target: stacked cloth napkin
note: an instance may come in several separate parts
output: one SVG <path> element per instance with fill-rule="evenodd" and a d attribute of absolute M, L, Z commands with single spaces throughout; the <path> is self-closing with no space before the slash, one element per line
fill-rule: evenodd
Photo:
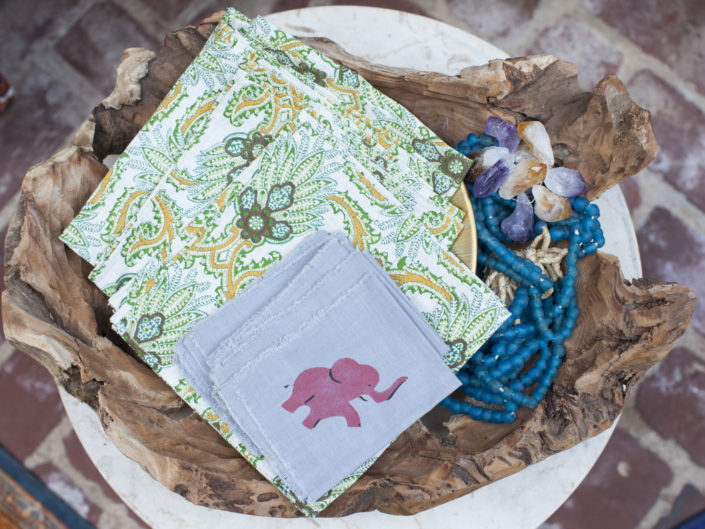
<path fill-rule="evenodd" d="M 368 252 L 360 253 L 341 231 L 332 236 L 320 230 L 309 237 L 244 292 L 195 327 L 183 340 L 176 344 L 176 362 L 201 396 L 208 398 L 233 429 L 237 428 L 245 442 L 259 450 L 294 494 L 303 502 L 314 502 L 347 477 L 361 474 L 378 454 L 403 431 L 461 384 L 443 360 L 448 347 Z"/>
<path fill-rule="evenodd" d="M 352 70 L 324 56 L 263 19 L 251 20 L 230 8 L 195 59 L 63 233 L 60 239 L 95 267 L 89 277 L 110 297 L 113 327 L 176 392 L 306 515 L 316 515 L 354 482 L 392 439 L 459 384 L 453 375 L 509 316 L 503 304 L 449 250 L 460 230 L 463 213 L 449 202 L 469 167 L 469 161 L 447 145 L 407 110 L 379 92 Z M 336 384 L 352 373 L 351 398 L 330 410 L 315 404 L 322 399 L 313 381 L 323 369 Z"/>

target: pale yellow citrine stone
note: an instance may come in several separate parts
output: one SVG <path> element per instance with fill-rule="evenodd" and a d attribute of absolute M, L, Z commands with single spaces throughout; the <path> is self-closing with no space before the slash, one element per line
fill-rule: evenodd
<path fill-rule="evenodd" d="M 547 165 L 534 158 L 524 158 L 510 168 L 510 173 L 506 180 L 499 189 L 499 197 L 506 199 L 510 199 L 521 194 L 533 186 L 541 183 L 545 179 L 547 172 Z"/>
<path fill-rule="evenodd" d="M 568 199 L 557 195 L 541 185 L 536 185 L 531 188 L 535 200 L 534 207 L 535 214 L 542 220 L 549 222 L 553 222 L 566 219 L 570 217 L 572 213 L 572 208 Z"/>
<path fill-rule="evenodd" d="M 518 125 L 517 129 L 519 137 L 530 147 L 536 159 L 550 167 L 554 166 L 554 157 L 551 142 L 543 124 L 538 121 L 524 121 Z"/>

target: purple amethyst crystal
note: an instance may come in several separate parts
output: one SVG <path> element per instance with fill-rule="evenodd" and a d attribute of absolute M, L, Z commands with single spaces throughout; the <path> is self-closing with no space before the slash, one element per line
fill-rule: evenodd
<path fill-rule="evenodd" d="M 517 197 L 515 209 L 512 213 L 501 222 L 500 228 L 502 232 L 515 242 L 522 243 L 527 242 L 534 228 L 534 214 L 532 205 L 526 193 L 523 193 Z"/>
<path fill-rule="evenodd" d="M 475 181 L 473 189 L 473 193 L 476 198 L 483 198 L 497 191 L 509 176 L 510 169 L 504 160 L 500 159 L 494 163 L 491 167 L 478 175 Z"/>
<path fill-rule="evenodd" d="M 505 147 L 511 152 L 515 152 L 520 142 L 520 139 L 518 135 L 517 128 L 501 119 L 493 116 L 490 116 L 487 121 L 484 129 L 484 133 L 496 138 L 500 147 Z"/>
<path fill-rule="evenodd" d="M 554 168 L 549 168 L 544 183 L 547 188 L 556 194 L 563 197 L 572 198 L 587 192 L 588 188 L 580 172 L 574 169 L 570 169 L 563 167 L 556 167 Z"/>

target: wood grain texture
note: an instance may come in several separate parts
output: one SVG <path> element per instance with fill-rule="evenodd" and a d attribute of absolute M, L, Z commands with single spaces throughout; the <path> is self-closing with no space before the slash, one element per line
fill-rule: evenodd
<path fill-rule="evenodd" d="M 86 278 L 91 268 L 57 238 L 107 171 L 101 159 L 122 152 L 184 68 L 192 60 L 219 19 L 218 14 L 199 25 L 170 34 L 154 60 L 140 50 L 127 50 L 117 87 L 80 128 L 71 146 L 30 170 L 24 178 L 20 201 L 11 221 L 6 241 L 5 282 L 2 305 L 6 339 L 41 362 L 61 386 L 96 410 L 108 435 L 122 452 L 141 464 L 154 478 L 192 502 L 210 507 L 265 516 L 298 517 L 298 511 L 169 389 L 110 328 L 107 298 Z M 566 360 L 545 400 L 534 410 L 523 410 L 514 425 L 489 425 L 437 408 L 406 431 L 352 488 L 330 505 L 321 516 L 339 516 L 373 509 L 396 514 L 415 513 L 452 499 L 515 472 L 606 429 L 622 410 L 631 388 L 647 369 L 666 355 L 675 339 L 683 333 L 693 312 L 694 294 L 682 285 L 646 281 L 624 282 L 615 257 L 600 254 L 581 260 L 577 299 L 582 312 L 574 335 L 567 344 Z M 375 66 L 345 54 L 330 41 L 316 40 L 310 43 L 356 68 L 376 86 L 403 103 L 451 144 L 472 131 L 480 131 L 488 114 L 510 119 L 538 118 L 545 122 L 561 161 L 584 172 L 593 197 L 648 164 L 657 150 L 647 112 L 632 103 L 618 79 L 606 77 L 591 94 L 578 90 L 575 67 L 548 56 L 518 58 L 469 69 L 454 77 Z"/>

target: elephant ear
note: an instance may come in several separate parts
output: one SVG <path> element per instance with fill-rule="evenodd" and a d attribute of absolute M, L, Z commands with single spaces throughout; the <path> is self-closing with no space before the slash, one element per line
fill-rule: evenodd
<path fill-rule="evenodd" d="M 350 383 L 351 379 L 355 377 L 355 374 L 359 371 L 361 366 L 355 360 L 348 358 L 342 358 L 335 362 L 330 369 L 330 377 L 336 382 L 346 384 Z"/>
<path fill-rule="evenodd" d="M 361 390 L 368 386 L 375 387 L 379 379 L 377 372 L 372 366 L 361 364 L 350 358 L 343 358 L 336 361 L 330 369 L 330 376 L 335 381 L 343 384 L 350 388 L 356 387 Z"/>

